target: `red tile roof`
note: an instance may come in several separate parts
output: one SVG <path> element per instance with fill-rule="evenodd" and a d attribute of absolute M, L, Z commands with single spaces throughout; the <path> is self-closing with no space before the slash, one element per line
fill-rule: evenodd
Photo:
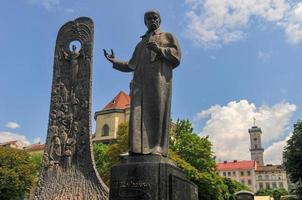
<path fill-rule="evenodd" d="M 0 143 L 0 146 L 4 147 L 8 147 L 13 148 L 22 149 L 26 144 L 23 142 L 19 140 L 12 140 L 14 141 L 3 142 L 5 143 Z"/>
<path fill-rule="evenodd" d="M 234 170 L 249 169 L 256 169 L 256 162 L 252 160 L 249 160 L 245 161 L 236 161 L 232 162 L 218 163 L 216 166 L 218 171 L 230 170 Z"/>
<path fill-rule="evenodd" d="M 0 146 L 11 145 L 17 145 L 17 140 L 13 140 L 15 141 L 10 141 L 2 143 L 0 143 Z"/>
<path fill-rule="evenodd" d="M 257 167 L 256 171 L 260 172 L 261 171 L 270 171 L 268 172 L 275 171 L 283 171 L 284 169 L 282 165 L 274 165 L 268 164 L 270 165 L 262 166 L 257 166 Z"/>
<path fill-rule="evenodd" d="M 31 151 L 29 152 L 34 151 L 44 150 L 44 148 L 45 144 L 35 143 L 37 144 L 33 144 L 28 146 L 24 148 L 26 151 Z"/>
<path fill-rule="evenodd" d="M 130 103 L 130 96 L 125 93 L 126 92 L 120 91 L 116 97 L 101 110 L 121 109 L 125 109 L 129 107 Z"/>

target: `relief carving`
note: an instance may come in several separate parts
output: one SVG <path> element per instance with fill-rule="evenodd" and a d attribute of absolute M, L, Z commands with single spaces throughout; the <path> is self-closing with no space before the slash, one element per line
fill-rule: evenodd
<path fill-rule="evenodd" d="M 69 63 L 69 66 L 71 71 L 70 78 L 70 82 L 72 89 L 73 89 L 77 82 L 79 69 L 79 58 L 83 56 L 84 55 L 77 51 L 77 47 L 74 45 L 72 45 L 72 51 L 66 52 L 63 48 L 62 50 L 64 57 Z"/>
<path fill-rule="evenodd" d="M 90 109 L 91 99 L 91 64 L 90 60 L 92 52 L 93 40 L 93 23 L 91 19 L 83 17 L 67 23 L 61 28 L 58 34 L 55 51 L 52 89 L 51 94 L 51 102 L 49 114 L 49 122 L 47 136 L 43 158 L 43 168 L 40 174 L 38 185 L 33 200 L 75 199 L 88 200 L 107 200 L 109 191 L 107 187 L 97 174 L 92 157 L 91 141 L 90 137 L 91 131 L 91 113 Z M 77 49 L 76 46 L 72 46 L 72 50 L 68 50 L 73 41 L 79 41 L 81 45 L 81 49 Z"/>

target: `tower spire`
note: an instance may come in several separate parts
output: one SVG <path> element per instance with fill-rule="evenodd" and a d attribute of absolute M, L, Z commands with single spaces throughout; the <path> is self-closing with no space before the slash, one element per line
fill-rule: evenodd
<path fill-rule="evenodd" d="M 254 122 L 254 126 L 251 127 L 248 131 L 250 135 L 250 145 L 251 145 L 250 149 L 251 155 L 251 159 L 256 161 L 258 165 L 264 165 L 263 158 L 263 154 L 264 150 L 262 147 L 261 140 L 261 136 L 262 132 L 261 128 L 256 126 L 255 123 L 256 119 L 255 117 L 253 118 Z"/>

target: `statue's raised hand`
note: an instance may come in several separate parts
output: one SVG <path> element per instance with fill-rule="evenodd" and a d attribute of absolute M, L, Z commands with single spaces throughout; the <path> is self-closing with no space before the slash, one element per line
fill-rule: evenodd
<path fill-rule="evenodd" d="M 156 42 L 152 41 L 153 42 L 148 42 L 147 44 L 147 48 L 157 53 L 161 52 L 160 51 L 160 48 L 158 44 Z"/>
<path fill-rule="evenodd" d="M 116 61 L 114 53 L 112 49 L 111 50 L 111 54 L 110 54 L 104 49 L 103 48 L 104 55 L 107 60 L 114 64 Z"/>

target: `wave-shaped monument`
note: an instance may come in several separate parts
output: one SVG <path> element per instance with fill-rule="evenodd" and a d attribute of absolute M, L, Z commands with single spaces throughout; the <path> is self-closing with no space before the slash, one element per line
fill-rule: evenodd
<path fill-rule="evenodd" d="M 43 167 L 39 179 L 37 188 L 33 200 L 63 200 L 67 199 L 78 200 L 107 200 L 109 195 L 108 187 L 104 183 L 99 176 L 96 170 L 92 153 L 91 136 L 91 94 L 92 72 L 92 56 L 94 29 L 93 21 L 89 18 L 85 17 L 80 17 L 63 25 L 59 31 L 56 42 L 54 61 L 54 66 L 48 127 L 47 137 L 43 157 Z"/>

